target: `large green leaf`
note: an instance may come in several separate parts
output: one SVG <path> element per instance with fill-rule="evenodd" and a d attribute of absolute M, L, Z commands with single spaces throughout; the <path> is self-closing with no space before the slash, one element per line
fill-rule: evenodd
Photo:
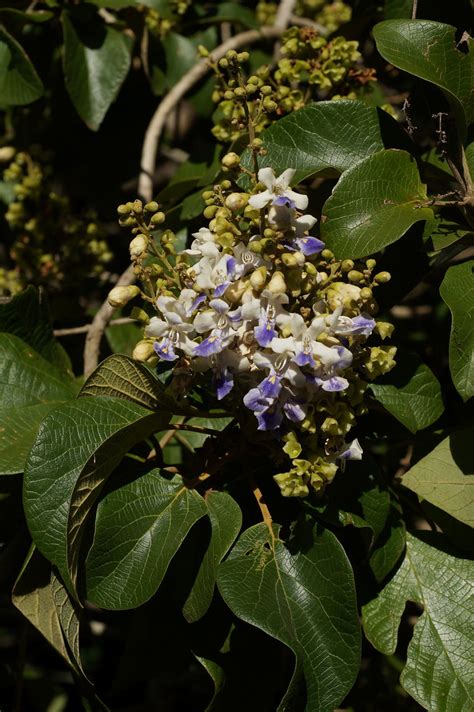
<path fill-rule="evenodd" d="M 415 492 L 421 498 L 427 500 L 459 520 L 474 527 L 474 457 L 472 453 L 472 428 L 453 433 L 442 441 L 427 455 L 416 463 L 405 475 L 402 481 L 404 485 Z"/>
<path fill-rule="evenodd" d="M 42 82 L 35 69 L 22 47 L 18 43 L 4 28 L 0 25 L 0 106 L 9 106 L 29 104 L 42 96 L 44 89 Z"/>
<path fill-rule="evenodd" d="M 424 708 L 438 712 L 470 712 L 474 707 L 474 668 L 471 663 L 472 657 L 472 638 L 469 634 L 468 625 L 474 614 L 473 601 L 473 588 L 474 566 L 472 562 L 454 557 L 435 547 L 443 542 L 442 536 L 433 534 L 422 539 L 408 535 L 406 556 L 401 567 L 377 598 L 368 603 L 363 609 L 364 630 L 368 638 L 378 650 L 388 655 L 393 654 L 397 644 L 397 632 L 407 600 L 415 602 L 422 606 L 424 611 L 414 628 L 413 637 L 408 647 L 407 662 L 401 677 L 402 685 Z"/>
<path fill-rule="evenodd" d="M 214 591 L 217 568 L 237 537 L 242 525 L 242 514 L 240 508 L 234 499 L 226 492 L 211 491 L 205 500 L 212 529 L 209 544 L 193 586 L 183 608 L 183 613 L 188 622 L 194 622 L 203 616 L 207 611 L 211 603 Z"/>
<path fill-rule="evenodd" d="M 214 48 L 216 44 L 217 35 L 214 27 L 209 27 L 205 31 L 197 33 L 191 37 L 182 35 L 172 32 L 167 35 L 163 41 L 163 47 L 165 52 L 167 67 L 166 76 L 166 80 L 169 87 L 174 86 L 185 73 L 194 66 L 199 59 L 198 47 L 201 45 L 210 50 Z"/>
<path fill-rule="evenodd" d="M 337 173 L 344 172 L 369 155 L 383 149 L 377 110 L 358 101 L 342 100 L 336 102 L 332 101 L 320 102 L 308 106 L 281 119 L 263 133 L 263 146 L 267 151 L 266 155 L 259 158 L 259 167 L 271 166 L 277 175 L 289 167 L 297 169 L 295 181 L 299 182 L 312 174 L 329 169 Z M 250 151 L 246 151 L 242 158 L 242 164 L 248 168 L 253 169 Z"/>
<path fill-rule="evenodd" d="M 55 338 L 53 332 L 46 293 L 41 289 L 37 289 L 30 285 L 27 289 L 16 295 L 8 301 L 0 304 L 0 332 L 5 332 L 13 334 L 28 344 L 45 359 L 51 362 L 68 372 L 72 375 L 70 360 L 65 351 Z"/>
<path fill-rule="evenodd" d="M 111 104 L 117 95 L 130 67 L 133 38 L 108 24 L 102 23 L 98 19 L 81 26 L 68 12 L 63 12 L 62 19 L 64 38 L 64 67 L 66 86 L 75 108 L 88 127 L 94 130 L 99 128 Z"/>
<path fill-rule="evenodd" d="M 162 407 L 163 393 L 163 386 L 146 366 L 141 363 L 121 354 L 117 354 L 106 358 L 88 378 L 81 389 L 80 396 L 98 396 L 122 398 L 151 409 Z"/>
<path fill-rule="evenodd" d="M 451 374 L 454 384 L 464 401 L 474 395 L 474 259 L 463 263 L 451 266 L 446 273 L 440 288 L 441 296 L 450 309 L 452 316 L 452 321 L 449 351 L 449 361 Z"/>
<path fill-rule="evenodd" d="M 0 337 L 0 474 L 15 474 L 23 472 L 28 453 L 35 439 L 40 423 L 49 412 L 60 404 L 75 397 L 77 389 L 73 381 L 58 368 L 44 359 L 20 339 L 12 334 L 2 333 Z"/>
<path fill-rule="evenodd" d="M 14 585 L 12 596 L 12 603 L 45 638 L 52 646 L 71 666 L 81 670 L 81 665 L 79 643 L 79 619 L 75 607 L 62 583 L 52 571 L 50 566 L 38 553 L 33 546 Z"/>
<path fill-rule="evenodd" d="M 397 367 L 379 383 L 372 383 L 369 387 L 375 397 L 387 410 L 413 433 L 434 423 L 440 416 L 444 409 L 440 385 L 430 368 L 415 354 L 397 352 Z"/>
<path fill-rule="evenodd" d="M 433 215 L 432 209 L 419 206 L 426 198 L 426 186 L 421 182 L 415 160 L 407 152 L 393 149 L 378 152 L 361 161 L 343 174 L 323 208 L 324 215 L 321 226 L 322 236 L 327 245 L 340 258 L 357 258 L 376 252 L 399 239 L 417 221 L 430 219 Z"/>
<path fill-rule="evenodd" d="M 474 120 L 474 70 L 472 40 L 468 35 L 463 38 L 467 51 L 463 52 L 457 45 L 456 28 L 441 23 L 424 20 L 401 20 L 387 20 L 375 26 L 374 33 L 378 51 L 389 62 L 395 66 L 436 85 L 444 91 L 459 119 L 461 131 L 464 135 L 466 127 Z"/>
<path fill-rule="evenodd" d="M 86 579 L 87 597 L 94 603 L 104 608 L 125 609 L 138 607 L 152 597 L 158 588 L 172 559 L 195 522 L 206 515 L 207 509 L 203 498 L 194 490 L 186 487 L 181 477 L 177 475 L 171 480 L 165 479 L 159 470 L 152 470 L 134 481 L 107 494 L 98 507 L 94 540 L 86 562 Z"/>
<path fill-rule="evenodd" d="M 26 464 L 23 496 L 26 517 L 33 539 L 44 556 L 57 566 L 63 578 L 68 581 L 67 560 L 67 540 L 68 524 L 73 530 L 74 539 L 78 548 L 84 520 L 84 512 L 88 512 L 99 493 L 102 485 L 130 448 L 153 432 L 163 427 L 163 415 L 153 413 L 133 403 L 113 398 L 84 398 L 54 409 L 42 423 Z M 73 494 L 75 495 L 74 509 L 70 511 Z M 69 554 L 78 555 L 76 549 Z"/>
<path fill-rule="evenodd" d="M 358 671 L 360 651 L 360 635 L 352 570 L 343 549 L 333 534 L 307 523 L 287 546 L 279 537 L 279 527 L 273 524 L 273 534 L 264 523 L 253 526 L 244 532 L 226 560 L 219 567 L 217 580 L 220 592 L 226 603 L 239 618 L 263 630 L 292 649 L 297 658 L 292 683 L 279 709 L 293 709 L 291 701 L 297 683 L 304 676 L 307 696 L 307 709 L 322 712 L 333 712 L 351 688 Z"/>

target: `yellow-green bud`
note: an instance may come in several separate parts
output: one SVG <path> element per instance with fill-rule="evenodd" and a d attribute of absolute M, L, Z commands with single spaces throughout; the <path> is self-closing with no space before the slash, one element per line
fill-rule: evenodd
<path fill-rule="evenodd" d="M 241 63 L 247 62 L 249 59 L 250 54 L 246 51 L 244 51 L 237 54 L 237 60 Z"/>
<path fill-rule="evenodd" d="M 132 355 L 133 359 L 143 362 L 147 361 L 150 357 L 154 356 L 154 352 L 153 343 L 147 340 L 143 340 L 138 342 L 134 348 Z"/>
<path fill-rule="evenodd" d="M 361 289 L 361 291 L 360 295 L 363 300 L 366 301 L 371 299 L 373 295 L 372 291 L 369 287 L 365 287 Z"/>
<path fill-rule="evenodd" d="M 141 234 L 136 236 L 130 243 L 129 248 L 131 258 L 138 258 L 144 254 L 147 250 L 148 244 L 148 240 L 146 236 Z"/>
<path fill-rule="evenodd" d="M 117 213 L 120 215 L 128 215 L 130 212 L 130 204 L 122 204 L 117 207 Z"/>
<path fill-rule="evenodd" d="M 203 45 L 199 45 L 198 48 L 199 55 L 202 57 L 205 57 L 209 56 L 209 50 Z"/>
<path fill-rule="evenodd" d="M 206 200 L 214 198 L 214 191 L 209 190 L 202 192 L 202 197 L 205 201 Z"/>
<path fill-rule="evenodd" d="M 354 262 L 349 259 L 345 259 L 341 264 L 341 268 L 343 272 L 350 272 L 354 267 Z"/>
<path fill-rule="evenodd" d="M 227 59 L 224 57 L 225 58 L 221 58 L 218 63 L 219 67 L 224 68 L 224 69 L 227 68 L 229 64 Z"/>
<path fill-rule="evenodd" d="M 149 212 L 154 212 L 158 211 L 159 207 L 159 205 L 156 201 L 152 201 L 145 204 L 145 210 Z"/>
<path fill-rule="evenodd" d="M 394 325 L 388 322 L 378 321 L 376 324 L 374 331 L 379 334 L 382 340 L 391 336 L 394 330 Z"/>
<path fill-rule="evenodd" d="M 214 205 L 210 205 L 204 209 L 203 214 L 206 219 L 212 219 L 215 215 L 218 209 L 218 206 Z"/>
<path fill-rule="evenodd" d="M 143 204 L 141 200 L 137 199 L 133 202 L 133 208 L 132 208 L 134 213 L 141 213 L 143 210 Z"/>
<path fill-rule="evenodd" d="M 226 207 L 233 211 L 239 210 L 243 208 L 247 205 L 249 196 L 245 193 L 231 193 L 225 200 Z"/>
<path fill-rule="evenodd" d="M 275 232 L 273 229 L 269 228 L 265 228 L 264 231 L 264 238 L 269 239 L 270 239 L 274 238 L 276 233 Z"/>
<path fill-rule="evenodd" d="M 334 258 L 334 255 L 332 251 L 328 249 L 325 249 L 321 252 L 321 256 L 326 260 L 330 260 Z"/>
<path fill-rule="evenodd" d="M 227 190 L 231 188 L 232 184 L 232 182 L 226 179 L 221 181 L 220 185 L 222 189 Z"/>
<path fill-rule="evenodd" d="M 226 52 L 226 58 L 230 61 L 237 59 L 238 55 L 238 54 L 235 50 L 231 49 Z"/>
<path fill-rule="evenodd" d="M 376 264 L 376 260 L 371 258 L 366 261 L 366 263 L 367 269 L 372 270 L 375 268 Z"/>
<path fill-rule="evenodd" d="M 240 156 L 234 152 L 229 152 L 222 157 L 221 162 L 224 167 L 230 168 L 238 166 L 240 162 Z"/>
<path fill-rule="evenodd" d="M 267 96 L 273 93 L 273 90 L 271 86 L 269 85 L 263 85 L 260 89 L 261 92 L 263 96 Z"/>
<path fill-rule="evenodd" d="M 283 273 L 280 271 L 275 271 L 267 287 L 270 292 L 275 295 L 285 294 L 287 290 L 287 287 Z"/>
<path fill-rule="evenodd" d="M 245 98 L 246 94 L 245 89 L 242 87 L 236 87 L 234 91 L 234 95 L 238 98 Z"/>
<path fill-rule="evenodd" d="M 113 288 L 110 292 L 108 296 L 108 301 L 111 306 L 116 308 L 125 306 L 125 305 L 139 294 L 140 294 L 140 290 L 138 286 L 133 285 L 131 286 L 121 286 Z"/>
<path fill-rule="evenodd" d="M 151 217 L 150 221 L 152 225 L 156 225 L 161 224 L 165 221 L 166 217 L 164 212 L 157 212 Z"/>
<path fill-rule="evenodd" d="M 364 280 L 364 275 L 360 272 L 356 270 L 350 270 L 347 275 L 349 280 L 350 281 L 354 283 L 359 283 Z"/>
<path fill-rule="evenodd" d="M 384 271 L 375 275 L 374 280 L 376 282 L 382 284 L 382 283 L 386 283 L 390 281 L 391 277 L 390 273 L 386 271 Z"/>
<path fill-rule="evenodd" d="M 267 269 L 265 266 L 261 266 L 252 273 L 250 277 L 250 283 L 253 288 L 258 291 L 262 290 L 266 283 L 267 275 Z"/>
<path fill-rule="evenodd" d="M 315 265 L 309 262 L 307 262 L 305 266 L 305 269 L 308 275 L 312 276 L 316 276 L 318 272 L 317 273 L 317 269 Z"/>
<path fill-rule="evenodd" d="M 290 268 L 297 267 L 299 263 L 297 259 L 293 253 L 284 253 L 280 256 L 285 266 Z"/>
<path fill-rule="evenodd" d="M 265 97 L 263 101 L 263 106 L 265 110 L 269 112 L 273 112 L 277 110 L 278 106 L 278 104 L 269 97 Z"/>
<path fill-rule="evenodd" d="M 263 144 L 263 140 L 259 138 L 255 138 L 251 143 L 251 148 L 255 150 L 257 150 L 261 148 Z"/>

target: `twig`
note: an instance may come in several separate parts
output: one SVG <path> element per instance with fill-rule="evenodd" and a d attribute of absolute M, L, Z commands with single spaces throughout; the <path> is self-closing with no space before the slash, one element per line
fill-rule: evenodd
<path fill-rule="evenodd" d="M 288 25 L 293 12 L 294 8 L 296 4 L 296 0 L 281 0 L 279 5 L 274 24 L 275 27 L 284 30 Z"/>
<path fill-rule="evenodd" d="M 82 326 L 59 329 L 55 329 L 53 333 L 55 337 L 67 336 L 72 335 L 83 334 L 87 333 L 91 328 L 91 324 L 87 324 Z M 123 317 L 111 321 L 109 324 L 110 327 L 115 326 L 127 324 L 132 324 L 137 323 L 137 320 L 127 317 Z"/>
<path fill-rule="evenodd" d="M 290 17 L 290 21 L 292 25 L 304 27 L 308 27 L 317 31 L 321 36 L 326 36 L 330 33 L 327 28 L 321 24 L 315 21 L 311 20 L 307 18 L 297 16 L 292 14 Z"/>
<path fill-rule="evenodd" d="M 412 19 L 416 19 L 418 3 L 418 0 L 413 0 L 412 13 Z"/>
<path fill-rule="evenodd" d="M 86 336 L 84 355 L 84 373 L 86 377 L 92 373 L 97 366 L 99 358 L 100 344 L 102 336 L 111 319 L 114 309 L 106 299 L 94 317 Z M 116 286 L 130 286 L 135 280 L 135 274 L 133 270 L 133 265 L 130 265 L 123 273 L 117 282 Z"/>
<path fill-rule="evenodd" d="M 156 157 L 159 143 L 166 119 L 169 113 L 181 100 L 190 89 L 206 75 L 211 68 L 209 58 L 204 58 L 190 69 L 163 99 L 152 117 L 147 129 L 143 145 L 141 161 L 141 170 L 138 185 L 138 194 L 149 202 L 153 197 L 153 175 L 155 168 Z M 213 50 L 211 56 L 214 63 L 223 57 L 228 51 L 252 44 L 262 39 L 270 39 L 278 37 L 283 33 L 279 27 L 269 27 L 265 26 L 257 30 L 249 30 L 236 35 Z"/>

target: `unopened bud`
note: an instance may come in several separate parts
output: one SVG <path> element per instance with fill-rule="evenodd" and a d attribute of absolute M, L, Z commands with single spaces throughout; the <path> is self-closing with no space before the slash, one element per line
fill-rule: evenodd
<path fill-rule="evenodd" d="M 244 208 L 248 201 L 248 194 L 244 193 L 232 193 L 226 198 L 225 203 L 226 207 L 233 211 L 236 211 Z"/>
<path fill-rule="evenodd" d="M 237 54 L 237 60 L 241 63 L 247 62 L 249 59 L 250 54 L 246 51 L 244 51 Z"/>
<path fill-rule="evenodd" d="M 230 168 L 238 166 L 240 162 L 240 156 L 234 152 L 229 152 L 222 157 L 221 162 L 224 167 Z"/>
<path fill-rule="evenodd" d="M 297 267 L 298 265 L 298 261 L 294 254 L 290 252 L 288 253 L 283 253 L 281 256 L 282 262 L 283 260 L 284 265 L 290 268 Z"/>
<path fill-rule="evenodd" d="M 136 344 L 132 354 L 133 359 L 144 362 L 146 361 L 155 354 L 152 342 L 146 340 L 142 340 Z"/>
<path fill-rule="evenodd" d="M 0 162 L 9 162 L 15 155 L 15 148 L 10 146 L 5 146 L 0 148 Z"/>
<path fill-rule="evenodd" d="M 139 294 L 140 294 L 140 290 L 138 286 L 133 285 L 131 286 L 121 286 L 113 288 L 110 292 L 108 296 L 108 301 L 111 306 L 116 308 L 125 306 L 125 305 Z"/>
<path fill-rule="evenodd" d="M 204 217 L 209 220 L 211 219 L 215 216 L 218 209 L 218 206 L 214 205 L 209 205 L 211 206 L 206 207 L 203 212 Z"/>
<path fill-rule="evenodd" d="M 321 252 L 321 256 L 326 260 L 330 260 L 334 258 L 334 255 L 332 251 L 326 248 Z"/>
<path fill-rule="evenodd" d="M 145 206 L 145 210 L 146 210 L 149 212 L 154 212 L 158 211 L 159 207 L 158 203 L 155 201 L 150 201 L 152 202 L 148 202 Z"/>
<path fill-rule="evenodd" d="M 287 290 L 287 286 L 282 272 L 276 271 L 273 275 L 267 287 L 270 292 L 275 295 L 285 294 Z"/>
<path fill-rule="evenodd" d="M 371 258 L 366 261 L 366 265 L 369 270 L 373 270 L 375 268 L 376 264 L 376 260 Z"/>
<path fill-rule="evenodd" d="M 360 295 L 363 300 L 366 301 L 372 298 L 373 294 L 371 289 L 369 287 L 365 287 L 361 289 L 361 291 Z"/>
<path fill-rule="evenodd" d="M 354 267 L 354 262 L 349 259 L 345 259 L 347 260 L 343 260 L 341 264 L 341 268 L 343 272 L 350 272 Z"/>
<path fill-rule="evenodd" d="M 267 277 L 267 270 L 265 266 L 261 266 L 252 273 L 250 277 L 250 281 L 251 285 L 254 289 L 258 291 L 262 290 L 265 285 Z"/>
<path fill-rule="evenodd" d="M 143 210 L 143 205 L 141 200 L 137 199 L 133 202 L 133 212 L 138 214 L 142 212 Z"/>
<path fill-rule="evenodd" d="M 150 221 L 152 225 L 156 225 L 161 224 L 165 221 L 166 218 L 165 213 L 161 212 L 157 212 L 151 217 Z"/>
<path fill-rule="evenodd" d="M 131 258 L 137 258 L 144 254 L 147 250 L 148 244 L 148 240 L 145 235 L 140 234 L 135 237 L 130 243 L 129 248 Z"/>
<path fill-rule="evenodd" d="M 130 212 L 130 204 L 122 204 L 117 207 L 117 213 L 120 215 L 128 215 Z"/>
<path fill-rule="evenodd" d="M 360 272 L 356 270 L 350 270 L 347 275 L 350 282 L 357 283 L 355 284 L 359 283 L 364 280 L 364 275 Z"/>
<path fill-rule="evenodd" d="M 391 277 L 390 273 L 386 271 L 384 271 L 375 275 L 374 280 L 375 282 L 380 283 L 386 283 L 390 281 Z"/>

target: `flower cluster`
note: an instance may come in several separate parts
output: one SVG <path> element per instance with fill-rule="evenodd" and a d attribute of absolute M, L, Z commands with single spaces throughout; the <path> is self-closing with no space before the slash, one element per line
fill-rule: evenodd
<path fill-rule="evenodd" d="M 135 356 L 149 358 L 152 347 L 156 358 L 192 372 L 194 381 L 210 386 L 217 399 L 244 424 L 254 421 L 256 429 L 286 442 L 284 450 L 293 462 L 290 470 L 275 477 L 284 495 L 305 495 L 311 487 L 316 490 L 332 479 L 340 462 L 362 457 L 359 443 L 344 440 L 359 414 L 364 412 L 363 394 L 368 380 L 393 368 L 395 348 L 383 346 L 366 347 L 366 341 L 375 331 L 383 338 L 391 333 L 391 325 L 375 321 L 376 305 L 372 289 L 391 278 L 385 271 L 374 275 L 375 260 L 357 264 L 351 260 L 337 261 L 315 232 L 316 218 L 306 213 L 308 198 L 290 187 L 295 171 L 289 168 L 277 178 L 270 167 L 258 171 L 258 183 L 251 194 L 235 190 L 228 179 L 204 194 L 209 225 L 195 232 L 190 246 L 176 254 L 173 268 L 166 258 L 166 268 L 157 281 L 158 292 L 153 301 L 158 314 L 150 319 L 145 330 L 146 339 L 138 344 Z M 143 232 L 132 240 L 131 253 L 138 269 L 146 270 L 144 256 L 162 248 L 174 252 L 167 232 L 158 249 Z M 133 248 L 140 242 L 140 251 Z"/>
<path fill-rule="evenodd" d="M 295 15 L 307 18 L 325 27 L 328 33 L 331 33 L 338 29 L 341 25 L 350 21 L 352 15 L 352 11 L 350 6 L 340 0 L 297 0 L 295 7 Z M 262 24 L 274 24 L 278 8 L 278 4 L 270 2 L 259 2 L 256 7 L 256 12 L 257 20 Z"/>

